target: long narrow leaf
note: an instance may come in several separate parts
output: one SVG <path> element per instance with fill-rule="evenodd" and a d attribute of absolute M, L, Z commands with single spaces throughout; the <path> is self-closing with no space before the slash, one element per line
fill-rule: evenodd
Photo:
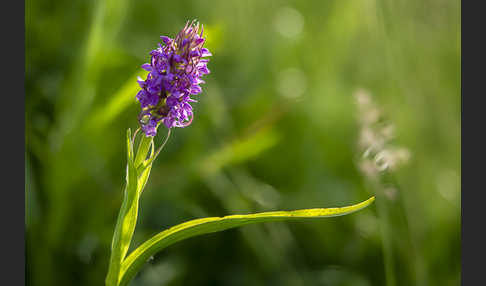
<path fill-rule="evenodd" d="M 137 189 L 138 181 L 134 160 L 133 146 L 131 138 L 131 132 L 128 128 L 127 135 L 127 168 L 126 185 L 124 193 L 124 197 L 115 228 L 113 237 L 110 261 L 108 273 L 105 281 L 107 286 L 116 286 L 118 282 L 120 270 L 120 266 L 128 250 L 135 227 L 138 211 L 138 198 Z"/>
<path fill-rule="evenodd" d="M 337 208 L 324 208 L 308 209 L 289 211 L 277 211 L 243 215 L 233 215 L 222 217 L 212 217 L 192 220 L 172 227 L 156 235 L 144 243 L 132 252 L 123 262 L 121 268 L 119 285 L 123 286 L 127 285 L 141 267 L 149 258 L 165 248 L 177 242 L 194 236 L 221 231 L 245 225 L 266 222 L 283 221 L 297 219 L 334 217 L 349 214 L 365 208 L 373 202 L 375 198 L 371 197 L 370 199 L 354 205 Z"/>
<path fill-rule="evenodd" d="M 147 137 L 143 135 L 142 136 L 137 153 L 135 157 L 134 164 L 135 168 L 138 168 L 142 163 L 142 162 L 146 160 L 146 157 L 153 142 L 153 137 Z"/>

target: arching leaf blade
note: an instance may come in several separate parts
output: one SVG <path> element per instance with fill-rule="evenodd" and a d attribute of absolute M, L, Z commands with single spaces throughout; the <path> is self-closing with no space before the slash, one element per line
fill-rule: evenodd
<path fill-rule="evenodd" d="M 311 218 L 325 218 L 346 215 L 360 210 L 371 204 L 376 198 L 372 197 L 367 200 L 354 205 L 336 208 L 324 208 L 306 209 L 290 211 L 275 211 L 244 215 L 231 215 L 223 217 L 211 217 L 192 220 L 175 226 L 161 232 L 145 242 L 136 249 L 126 258 L 122 264 L 120 274 L 120 281 L 119 285 L 126 286 L 146 261 L 152 256 L 169 246 L 177 242 L 194 236 L 221 231 L 249 224 Z"/>

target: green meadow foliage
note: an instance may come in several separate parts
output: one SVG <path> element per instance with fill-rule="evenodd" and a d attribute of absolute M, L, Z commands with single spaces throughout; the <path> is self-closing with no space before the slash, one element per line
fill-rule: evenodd
<path fill-rule="evenodd" d="M 461 144 L 460 1 L 419 0 L 405 1 L 227 1 L 79 0 L 67 1 L 27 0 L 25 4 L 25 59 L 26 123 L 25 172 L 26 284 L 34 286 L 71 285 L 103 285 L 108 270 L 114 227 L 123 200 L 127 161 L 126 129 L 136 130 L 139 106 L 134 97 L 139 89 L 136 79 L 147 75 L 140 67 L 161 35 L 178 30 L 187 19 L 198 19 L 204 26 L 212 56 L 204 90 L 194 107 L 196 120 L 188 127 L 176 130 L 148 171 L 150 176 L 138 203 L 137 226 L 129 245 L 120 250 L 120 257 L 128 255 L 120 271 L 139 270 L 128 285 L 459 285 L 461 276 L 460 219 Z M 326 219 L 293 220 L 249 225 L 184 240 L 137 260 L 130 254 L 139 252 L 149 238 L 157 250 L 166 246 L 155 241 L 183 222 L 197 224 L 199 217 L 225 221 L 225 228 L 252 218 L 233 218 L 226 215 L 346 206 L 374 197 L 376 202 L 354 214 Z M 363 115 L 354 95 L 365 90 L 380 116 Z M 162 132 L 154 138 L 155 148 L 161 145 L 166 135 Z M 407 158 L 395 166 L 390 158 Z"/>

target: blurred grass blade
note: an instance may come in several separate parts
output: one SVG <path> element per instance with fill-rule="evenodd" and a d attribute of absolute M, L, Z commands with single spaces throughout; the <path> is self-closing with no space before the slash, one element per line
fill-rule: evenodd
<path fill-rule="evenodd" d="M 197 161 L 199 165 L 196 167 L 199 172 L 205 175 L 210 175 L 215 173 L 229 165 L 243 162 L 255 157 L 261 153 L 273 147 L 279 142 L 280 138 L 279 134 L 274 129 L 264 129 L 244 138 L 238 139 L 223 146 L 224 147 L 208 155 Z"/>
<path fill-rule="evenodd" d="M 212 217 L 192 220 L 172 227 L 156 235 L 144 243 L 132 252 L 122 264 L 121 268 L 119 285 L 127 285 L 141 267 L 149 258 L 165 248 L 177 242 L 191 237 L 209 233 L 221 231 L 245 225 L 257 223 L 268 222 L 283 221 L 295 219 L 314 218 L 320 218 L 340 216 L 352 213 L 362 209 L 368 206 L 374 201 L 375 197 L 372 197 L 367 200 L 354 205 L 337 208 L 324 208 L 308 209 L 289 211 L 275 211 L 244 215 L 233 215 L 222 217 Z"/>
<path fill-rule="evenodd" d="M 146 78 L 148 72 L 141 70 L 143 71 L 138 71 L 127 80 L 123 86 L 112 96 L 110 100 L 107 104 L 100 107 L 90 115 L 90 118 L 86 122 L 85 127 L 100 131 L 113 121 L 122 113 L 129 108 L 132 104 L 136 102 L 135 96 L 140 89 L 140 87 L 137 81 L 138 77 Z"/>

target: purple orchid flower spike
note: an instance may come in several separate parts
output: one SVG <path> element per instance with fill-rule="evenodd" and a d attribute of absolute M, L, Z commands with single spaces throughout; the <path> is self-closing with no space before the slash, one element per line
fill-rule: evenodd
<path fill-rule="evenodd" d="M 204 58 L 212 55 L 208 49 L 204 48 L 203 27 L 195 21 L 185 23 L 185 27 L 176 35 L 175 39 L 165 36 L 161 36 L 162 44 L 158 43 L 158 48 L 150 52 L 151 58 L 150 62 L 140 66 L 149 72 L 145 80 L 139 78 L 138 82 L 141 88 L 136 97 L 142 108 L 139 119 L 142 129 L 147 137 L 156 135 L 159 124 L 163 123 L 167 128 L 178 127 L 185 127 L 191 124 L 194 116 L 190 102 L 197 102 L 191 96 L 199 94 L 202 90 L 199 84 L 203 83 L 202 76 L 210 73 L 207 64 L 209 60 Z"/>

